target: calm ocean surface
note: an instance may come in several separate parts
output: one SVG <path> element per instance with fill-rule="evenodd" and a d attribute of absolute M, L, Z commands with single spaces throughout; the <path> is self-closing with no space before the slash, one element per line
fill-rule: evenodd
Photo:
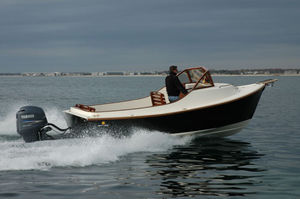
<path fill-rule="evenodd" d="M 164 77 L 106 77 L 98 78 L 76 77 L 0 77 L 0 198 L 122 198 L 276 198 L 300 198 L 300 77 L 276 77 L 280 80 L 271 88 L 267 87 L 262 96 L 253 119 L 245 129 L 236 135 L 225 138 L 215 139 L 197 139 L 172 137 L 161 132 L 149 132 L 137 128 L 131 137 L 120 139 L 105 135 L 95 138 L 90 137 L 64 140 L 47 141 L 25 144 L 16 132 L 15 114 L 20 107 L 26 105 L 32 105 L 41 106 L 45 111 L 49 122 L 54 123 L 62 127 L 66 127 L 62 111 L 77 103 L 88 104 L 94 104 L 138 98 L 148 95 L 150 91 L 160 89 L 164 83 Z M 227 82 L 237 85 L 247 84 L 275 77 L 213 77 L 216 82 Z"/>

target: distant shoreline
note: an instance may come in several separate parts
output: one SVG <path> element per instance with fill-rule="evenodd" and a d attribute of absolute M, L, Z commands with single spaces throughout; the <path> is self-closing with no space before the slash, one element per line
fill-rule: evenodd
<path fill-rule="evenodd" d="M 91 75 L 71 75 L 53 76 L 39 76 L 21 75 L 0 75 L 0 79 L 2 77 L 46 77 L 44 78 L 53 77 L 92 77 L 96 78 L 109 77 L 164 77 L 168 75 L 152 74 L 154 75 L 103 75 L 99 76 Z M 300 74 L 211 74 L 211 76 L 217 76 L 215 77 L 222 76 L 228 77 L 233 76 L 238 76 L 243 77 L 241 76 L 249 77 L 253 77 L 257 76 L 268 77 L 284 76 L 291 77 L 296 77 L 300 76 Z"/>
<path fill-rule="evenodd" d="M 114 71 L 116 72 L 26 72 L 4 73 L 0 73 L 0 77 L 38 77 L 141 77 L 152 76 L 150 77 L 159 76 L 166 76 L 168 73 L 168 71 L 143 72 L 130 72 L 118 71 L 120 72 Z M 300 69 L 290 69 L 272 68 L 267 69 L 249 69 L 227 70 L 209 70 L 212 76 L 300 76 Z"/>
<path fill-rule="evenodd" d="M 270 76 L 274 77 L 279 76 L 300 76 L 300 74 L 256 74 L 254 75 L 248 74 L 242 75 L 244 74 L 240 75 L 234 74 L 231 75 L 227 74 L 210 74 L 213 76 Z"/>
<path fill-rule="evenodd" d="M 166 76 L 168 73 L 168 71 L 143 72 L 142 72 L 111 71 L 113 72 L 26 72 L 4 73 L 0 73 L 0 77 L 56 77 L 148 77 L 153 77 Z M 294 69 L 271 68 L 267 69 L 249 69 L 227 70 L 209 70 L 212 76 L 300 76 L 300 69 Z"/>

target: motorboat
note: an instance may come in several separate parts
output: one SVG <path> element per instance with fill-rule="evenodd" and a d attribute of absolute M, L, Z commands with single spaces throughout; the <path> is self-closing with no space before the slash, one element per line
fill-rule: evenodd
<path fill-rule="evenodd" d="M 236 133 L 242 130 L 249 122 L 253 116 L 263 91 L 267 85 L 275 83 L 276 79 L 270 79 L 246 85 L 236 86 L 226 83 L 215 83 L 212 78 L 210 72 L 204 67 L 187 68 L 176 75 L 188 92 L 186 95 L 180 95 L 180 99 L 170 104 L 165 86 L 156 91 L 151 91 L 149 95 L 143 98 L 111 103 L 92 105 L 77 104 L 64 111 L 68 126 L 74 133 L 90 128 L 106 131 L 111 131 L 118 135 L 129 131 L 134 128 L 140 128 L 152 131 L 157 131 L 180 136 L 186 135 L 209 136 L 228 136 Z M 24 118 L 28 118 L 31 110 L 25 110 L 25 114 Z M 37 139 L 46 139 L 44 132 L 43 135 L 39 135 Z M 19 117 L 21 121 L 22 112 L 20 112 Z M 27 140 L 35 139 L 36 135 Z M 44 120 L 44 124 L 48 123 Z"/>
<path fill-rule="evenodd" d="M 213 134 L 230 135 L 239 131 L 246 126 L 250 119 L 252 118 L 262 93 L 266 85 L 275 82 L 276 80 L 268 80 L 252 84 L 240 86 L 236 86 L 226 83 L 214 83 L 209 71 L 203 67 L 185 69 L 179 73 L 178 77 L 180 81 L 188 91 L 188 95 L 182 95 L 178 101 L 171 103 L 169 101 L 165 86 L 157 91 L 150 92 L 150 95 L 143 98 L 126 101 L 96 105 L 87 105 L 77 104 L 69 109 L 64 111 L 68 125 L 72 128 L 79 126 L 94 125 L 100 128 L 113 128 L 114 126 L 125 129 L 136 127 L 159 131 L 175 135 L 197 134 L 202 135 Z"/>

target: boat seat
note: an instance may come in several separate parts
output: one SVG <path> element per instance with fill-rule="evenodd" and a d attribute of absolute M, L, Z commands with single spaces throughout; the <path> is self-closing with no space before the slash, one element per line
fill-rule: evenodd
<path fill-rule="evenodd" d="M 150 92 L 150 93 L 152 104 L 153 106 L 157 106 L 166 104 L 166 100 L 165 99 L 164 94 L 156 91 L 154 91 Z"/>

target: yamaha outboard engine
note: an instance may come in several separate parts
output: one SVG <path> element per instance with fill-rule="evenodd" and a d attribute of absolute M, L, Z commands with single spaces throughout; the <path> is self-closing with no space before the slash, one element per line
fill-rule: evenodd
<path fill-rule="evenodd" d="M 17 123 L 17 131 L 23 138 L 25 142 L 31 142 L 50 139 L 53 138 L 45 133 L 51 130 L 51 128 L 50 127 L 46 127 L 48 124 L 47 117 L 46 119 L 45 112 L 41 108 L 34 106 L 26 106 L 20 108 L 16 115 Z"/>

